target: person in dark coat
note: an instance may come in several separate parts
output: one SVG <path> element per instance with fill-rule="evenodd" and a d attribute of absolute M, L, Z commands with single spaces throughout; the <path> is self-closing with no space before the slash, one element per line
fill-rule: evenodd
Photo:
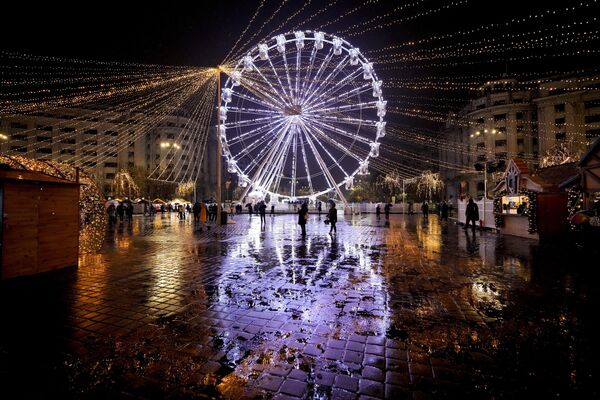
<path fill-rule="evenodd" d="M 388 218 L 389 218 L 390 211 L 391 205 L 392 204 L 386 203 L 385 207 L 384 205 L 384 209 L 385 217 Z"/>
<path fill-rule="evenodd" d="M 303 203 L 299 210 L 298 211 L 298 223 L 301 227 L 302 231 L 302 237 L 305 238 L 306 236 L 306 228 L 305 228 L 308 218 L 308 207 L 306 203 Z"/>
<path fill-rule="evenodd" d="M 449 211 L 449 207 L 446 201 L 443 201 L 441 205 L 441 219 L 447 221 L 448 219 Z"/>
<path fill-rule="evenodd" d="M 477 204 L 474 202 L 472 198 L 470 198 L 465 211 L 466 221 L 464 229 L 468 229 L 469 223 L 473 220 L 473 224 L 472 229 L 475 230 L 476 226 L 476 221 L 480 220 L 479 219 L 479 212 Z"/>
<path fill-rule="evenodd" d="M 123 221 L 125 213 L 125 206 L 121 201 L 116 208 L 116 211 L 119 217 L 119 221 Z"/>
<path fill-rule="evenodd" d="M 331 207 L 328 213 L 328 217 L 330 224 L 330 229 L 329 234 L 333 234 L 331 233 L 337 234 L 336 224 L 337 222 L 337 210 L 335 204 L 336 203 L 331 203 Z"/>
<path fill-rule="evenodd" d="M 259 211 L 260 218 L 261 224 L 266 223 L 266 205 L 264 201 L 262 201 L 258 207 Z"/>
<path fill-rule="evenodd" d="M 380 218 L 381 212 L 381 208 L 379 202 L 376 206 L 376 214 L 377 218 Z"/>
<path fill-rule="evenodd" d="M 194 217 L 194 223 L 199 223 L 200 221 L 199 214 L 200 216 L 200 208 L 201 210 L 200 204 L 199 202 L 195 202 L 192 208 L 193 213 Z"/>
<path fill-rule="evenodd" d="M 427 202 L 424 202 L 421 207 L 424 218 L 424 219 L 428 219 L 429 210 L 429 206 Z"/>
<path fill-rule="evenodd" d="M 248 212 L 248 213 L 251 217 L 253 214 L 253 208 L 251 203 L 247 203 L 246 208 L 247 206 Z"/>

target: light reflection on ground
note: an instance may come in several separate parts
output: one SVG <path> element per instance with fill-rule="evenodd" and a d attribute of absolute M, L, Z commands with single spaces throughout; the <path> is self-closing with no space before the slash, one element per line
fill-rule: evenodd
<path fill-rule="evenodd" d="M 3 294 L 16 306 L 5 314 L 9 328 L 2 333 L 3 365 L 17 365 L 2 372 L 16 384 L 21 381 L 10 374 L 29 367 L 22 352 L 32 358 L 45 357 L 37 372 L 51 376 L 52 383 L 28 389 L 91 396 L 175 397 L 218 396 L 230 398 L 284 395 L 316 398 L 365 396 L 397 398 L 429 394 L 441 397 L 519 397 L 523 395 L 589 394 L 592 389 L 588 351 L 591 341 L 588 325 L 590 296 L 589 282 L 565 266 L 569 253 L 540 249 L 536 242 L 484 233 L 465 232 L 452 223 L 440 223 L 434 215 L 427 222 L 416 216 L 393 216 L 388 220 L 371 216 L 349 216 L 338 224 L 338 236 L 327 235 L 328 227 L 314 214 L 308 224 L 308 237 L 302 241 L 295 215 L 269 217 L 263 227 L 257 217 L 237 216 L 233 225 L 195 232 L 189 220 L 182 222 L 167 214 L 118 224 L 109 231 L 102 254 L 82 256 L 80 269 L 26 283 L 8 283 Z M 47 314 L 42 320 L 30 319 L 32 306 Z"/>

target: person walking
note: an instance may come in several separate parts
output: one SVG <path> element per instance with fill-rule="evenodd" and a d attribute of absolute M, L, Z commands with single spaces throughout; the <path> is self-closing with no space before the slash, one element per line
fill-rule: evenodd
<path fill-rule="evenodd" d="M 479 219 L 479 212 L 477 204 L 474 202 L 472 198 L 470 198 L 465 211 L 466 221 L 464 229 L 467 230 L 470 222 L 473 221 L 472 229 L 474 231 L 476 227 L 476 223 Z"/>
<path fill-rule="evenodd" d="M 449 208 L 448 203 L 444 200 L 441 205 L 441 220 L 448 220 L 449 212 Z"/>
<path fill-rule="evenodd" d="M 332 202 L 328 213 L 328 217 L 330 224 L 330 229 L 329 234 L 337 234 L 337 230 L 336 226 L 337 220 L 337 210 L 335 205 L 336 204 Z"/>
<path fill-rule="evenodd" d="M 379 219 L 381 214 L 381 208 L 379 203 L 377 203 L 375 211 L 376 211 L 376 215 L 377 219 Z"/>
<path fill-rule="evenodd" d="M 192 208 L 192 210 L 194 217 L 194 223 L 199 223 L 200 221 L 200 204 L 199 202 L 195 202 Z"/>
<path fill-rule="evenodd" d="M 301 227 L 302 231 L 302 238 L 306 238 L 306 225 L 308 218 L 308 207 L 306 203 L 303 203 L 299 210 L 298 211 L 298 223 Z"/>
<path fill-rule="evenodd" d="M 270 215 L 273 217 L 275 214 L 275 205 L 273 204 L 271 204 L 271 208 Z"/>
<path fill-rule="evenodd" d="M 180 220 L 184 220 L 185 218 L 185 209 L 183 205 L 184 204 L 179 204 L 177 208 L 178 212 L 178 216 Z"/>
<path fill-rule="evenodd" d="M 321 201 L 318 201 L 317 206 L 318 210 L 318 214 L 320 217 L 322 210 L 322 205 Z"/>
<path fill-rule="evenodd" d="M 429 208 L 429 206 L 426 200 L 425 203 L 424 201 L 421 208 L 423 215 L 424 219 L 427 220 L 428 220 Z"/>
<path fill-rule="evenodd" d="M 246 208 L 247 206 L 249 216 L 251 217 L 253 214 L 253 208 L 251 203 L 247 203 Z"/>
<path fill-rule="evenodd" d="M 386 219 L 388 219 L 390 214 L 390 212 L 391 204 L 387 203 L 386 204 L 384 207 L 384 211 Z"/>
<path fill-rule="evenodd" d="M 119 202 L 118 206 L 116 207 L 116 211 L 119 217 L 119 221 L 123 221 L 125 213 L 125 206 L 123 202 Z"/>
<path fill-rule="evenodd" d="M 259 213 L 260 217 L 261 225 L 266 224 L 266 205 L 264 201 L 262 201 L 259 206 Z"/>

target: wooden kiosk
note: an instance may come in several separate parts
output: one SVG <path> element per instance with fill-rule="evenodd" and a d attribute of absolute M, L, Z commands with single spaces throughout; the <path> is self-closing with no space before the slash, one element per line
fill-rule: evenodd
<path fill-rule="evenodd" d="M 573 175 L 576 171 L 575 164 L 566 164 L 540 169 L 534 174 L 529 169 L 527 165 L 522 159 L 514 158 L 509 161 L 502 180 L 494 190 L 494 210 L 496 226 L 501 233 L 511 235 L 534 239 L 556 236 L 567 232 L 567 193 L 558 186 L 565 179 Z"/>
<path fill-rule="evenodd" d="M 2 279 L 35 274 L 78 264 L 79 224 L 79 183 L 70 181 L 33 171 L 9 169 L 0 169 L 0 267 Z"/>

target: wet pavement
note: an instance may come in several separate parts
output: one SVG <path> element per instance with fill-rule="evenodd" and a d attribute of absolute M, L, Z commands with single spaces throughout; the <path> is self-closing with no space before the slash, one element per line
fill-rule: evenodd
<path fill-rule="evenodd" d="M 154 218 L 140 217 L 111 229 L 101 254 L 81 257 L 80 267 L 38 277 L 6 282 L 2 286 L 2 319 L 0 354 L 3 398 L 222 398 L 366 398 L 504 398 L 597 397 L 594 319 L 597 300 L 595 270 L 600 263 L 563 244 L 547 244 L 485 232 L 465 232 L 453 223 L 441 223 L 434 217 L 392 215 L 389 220 L 371 215 L 340 220 L 336 237 L 327 235 L 328 227 L 313 214 L 307 229 L 308 237 L 302 241 L 294 214 L 269 217 L 263 230 L 257 217 L 236 216 L 236 224 L 197 232 L 190 220 L 179 222 L 175 216 L 159 215 Z"/>

